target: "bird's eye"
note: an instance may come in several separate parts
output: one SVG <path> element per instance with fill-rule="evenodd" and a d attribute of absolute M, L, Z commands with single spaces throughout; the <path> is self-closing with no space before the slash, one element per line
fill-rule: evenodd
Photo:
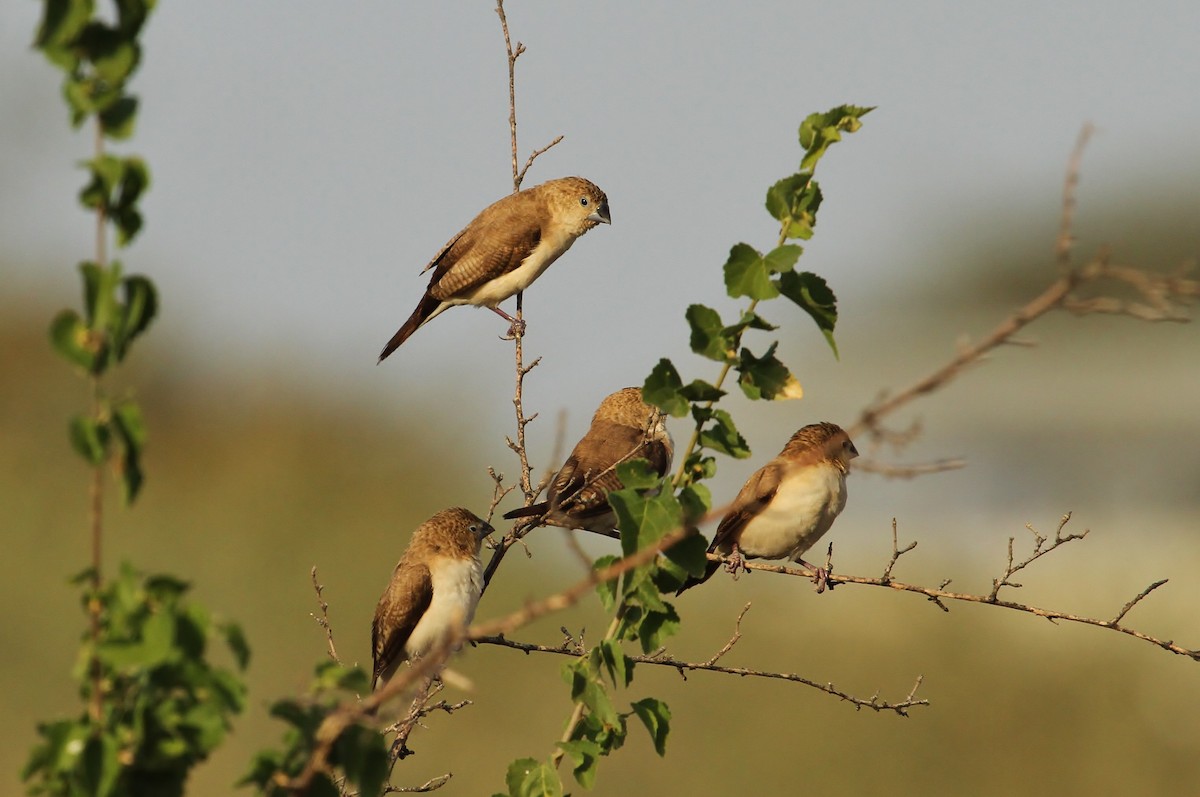
<path fill-rule="evenodd" d="M 476 524 L 472 524 L 470 525 L 469 526 L 469 530 L 473 533 L 478 533 L 480 527 Z"/>
<path fill-rule="evenodd" d="M 581 197 L 580 200 L 581 206 L 582 206 L 586 207 L 589 203 L 589 201 L 587 197 Z"/>

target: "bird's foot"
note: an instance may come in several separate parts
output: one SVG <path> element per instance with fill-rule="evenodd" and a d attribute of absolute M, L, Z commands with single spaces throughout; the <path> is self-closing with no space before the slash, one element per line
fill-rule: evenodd
<path fill-rule="evenodd" d="M 815 586 L 815 591 L 820 594 L 827 590 L 833 591 L 835 584 L 829 581 L 829 571 L 823 567 L 817 567 L 801 559 L 796 561 L 800 564 L 812 572 L 812 579 Z"/>
<path fill-rule="evenodd" d="M 725 566 L 725 570 L 732 575 L 734 580 L 737 580 L 742 572 L 748 572 L 745 566 L 745 559 L 740 550 L 735 546 L 729 556 Z"/>
<path fill-rule="evenodd" d="M 514 340 L 518 337 L 523 337 L 526 330 L 526 321 L 519 319 L 512 319 L 509 329 L 501 338 L 503 340 Z"/>

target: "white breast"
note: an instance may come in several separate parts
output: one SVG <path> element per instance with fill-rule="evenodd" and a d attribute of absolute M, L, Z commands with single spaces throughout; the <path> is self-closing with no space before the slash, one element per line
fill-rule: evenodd
<path fill-rule="evenodd" d="M 406 651 L 410 657 L 422 655 L 437 645 L 447 632 L 468 625 L 472 620 L 481 595 L 483 583 L 483 567 L 479 558 L 475 557 L 469 560 L 440 558 L 431 563 L 433 597 L 431 602 L 410 636 L 405 646 Z"/>
<path fill-rule="evenodd" d="M 769 505 L 744 527 L 738 546 L 746 556 L 772 559 L 787 558 L 797 560 L 826 533 L 846 503 L 845 474 L 831 466 L 802 468 L 786 476 Z"/>
<path fill-rule="evenodd" d="M 546 270 L 555 260 L 568 250 L 575 240 L 575 236 L 567 235 L 543 238 L 533 250 L 516 269 L 483 284 L 470 296 L 463 299 L 462 303 L 467 303 L 492 307 L 524 290 Z"/>

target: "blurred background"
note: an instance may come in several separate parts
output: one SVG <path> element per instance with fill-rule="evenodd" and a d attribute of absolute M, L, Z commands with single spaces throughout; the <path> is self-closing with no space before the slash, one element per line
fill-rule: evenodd
<path fill-rule="evenodd" d="M 530 171 L 526 184 L 581 173 L 608 191 L 614 224 L 591 232 L 526 295 L 527 353 L 544 359 L 526 382 L 530 458 L 548 468 L 560 412 L 570 446 L 607 392 L 641 382 L 659 356 L 671 356 L 686 378 L 715 378 L 715 368 L 688 353 L 684 308 L 699 301 L 732 313 L 719 270 L 734 242 L 770 248 L 778 231 L 761 206 L 766 188 L 798 165 L 797 125 L 809 113 L 847 102 L 880 107 L 818 169 L 826 201 L 800 267 L 823 274 L 839 296 L 839 363 L 800 311 L 770 305 L 782 356 L 805 385 L 805 399 L 766 407 L 735 398 L 730 406 L 756 454 L 750 461 L 723 462 L 713 492 L 722 501 L 800 425 L 824 419 L 848 424 L 881 390 L 901 388 L 951 357 L 961 336 L 977 338 L 1050 283 L 1065 161 L 1084 122 L 1098 125 L 1083 162 L 1077 228 L 1081 258 L 1107 243 L 1118 261 L 1171 271 L 1200 252 L 1200 60 L 1194 56 L 1200 5 L 1100 2 L 965 4 L 913 3 L 510 4 L 512 35 L 530 48 L 517 64 L 520 155 L 565 135 Z M 110 494 L 106 558 L 192 579 L 196 600 L 245 626 L 252 648 L 250 707 L 229 742 L 195 775 L 191 795 L 227 795 L 255 751 L 278 740 L 265 705 L 302 689 L 325 651 L 308 570 L 318 567 L 341 656 L 368 664 L 370 613 L 414 525 L 448 504 L 487 508 L 490 465 L 516 480 L 511 435 L 512 356 L 494 314 L 458 308 L 427 326 L 380 368 L 375 356 L 423 293 L 422 266 L 478 210 L 510 190 L 505 55 L 491 3 L 422 5 L 361 3 L 163 3 L 145 33 L 139 126 L 130 145 L 153 169 L 143 236 L 119 258 L 158 283 L 162 313 L 122 377 L 140 395 L 151 429 L 145 496 L 128 512 Z M 679 658 L 707 659 L 726 641 L 745 602 L 744 637 L 724 663 L 799 673 L 857 694 L 902 699 L 919 674 L 930 705 L 906 719 L 860 711 L 801 686 L 641 668 L 628 698 L 663 697 L 675 716 L 666 759 L 659 762 L 640 728 L 600 772 L 595 794 L 781 792 L 1010 795 L 1178 794 L 1200 778 L 1200 665 L 1108 631 L 1059 625 L 989 607 L 952 606 L 948 615 L 917 597 L 851 585 L 820 597 L 803 581 L 756 574 L 715 580 L 677 600 L 685 629 L 669 648 Z M 1028 547 L 1027 523 L 1049 534 L 1065 511 L 1092 534 L 1023 572 L 1016 600 L 1106 618 L 1155 578 L 1172 580 L 1126 619 L 1145 632 L 1200 648 L 1200 420 L 1200 327 L 1061 315 L 1041 320 L 1023 335 L 1036 348 L 1007 348 L 895 420 L 923 422 L 923 436 L 889 462 L 964 456 L 967 469 L 905 482 L 854 474 L 849 505 L 835 529 L 837 571 L 877 576 L 889 557 L 891 520 L 920 545 L 893 574 L 905 581 L 985 593 L 1003 567 L 1008 537 Z M 68 416 L 86 406 L 84 384 L 51 354 L 44 330 L 59 307 L 79 305 L 76 263 L 90 255 L 92 223 L 75 205 L 92 132 L 70 132 L 55 73 L 30 46 L 40 4 L 0 6 L 0 334 L 0 604 L 7 608 L 0 705 L 10 728 L 0 759 L 6 791 L 15 793 L 36 723 L 78 710 L 70 671 L 85 621 L 66 578 L 86 565 L 86 473 L 64 436 Z M 547 755 L 571 709 L 556 658 L 480 646 L 454 665 L 476 683 L 471 709 L 429 719 L 394 781 L 414 784 L 453 771 L 444 795 L 491 793 L 514 757 Z M 581 575 L 559 532 L 546 529 L 507 559 L 478 613 L 487 619 L 572 582 Z M 562 625 L 596 639 L 607 622 L 592 600 L 517 635 L 553 645 Z M 606 540 L 585 538 L 591 554 L 611 552 Z"/>

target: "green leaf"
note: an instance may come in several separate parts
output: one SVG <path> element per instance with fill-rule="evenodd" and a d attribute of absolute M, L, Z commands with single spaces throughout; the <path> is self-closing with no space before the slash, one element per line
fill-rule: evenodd
<path fill-rule="evenodd" d="M 684 511 L 684 517 L 690 522 L 696 521 L 707 513 L 712 508 L 712 498 L 709 489 L 704 484 L 690 484 L 681 490 L 677 496 Z"/>
<path fill-rule="evenodd" d="M 118 232 L 118 245 L 127 246 L 141 229 L 143 222 L 142 216 L 137 209 L 137 203 L 150 185 L 150 176 L 148 168 L 142 158 L 130 157 L 123 160 L 123 175 L 120 186 L 120 192 L 111 213 Z"/>
<path fill-rule="evenodd" d="M 509 797 L 563 797 L 562 785 L 555 769 L 546 763 L 530 758 L 515 760 L 510 764 L 506 776 Z"/>
<path fill-rule="evenodd" d="M 668 638 L 677 634 L 680 626 L 680 619 L 673 606 L 667 602 L 665 611 L 646 612 L 637 630 L 639 642 L 644 653 L 649 654 L 663 646 Z"/>
<path fill-rule="evenodd" d="M 654 585 L 662 594 L 670 593 L 675 591 L 692 576 L 698 577 L 704 574 L 707 561 L 706 555 L 708 542 L 704 537 L 697 533 L 686 537 L 665 551 L 664 558 L 659 563 L 653 578 Z"/>
<path fill-rule="evenodd" d="M 738 459 L 749 457 L 751 452 L 747 443 L 735 426 L 729 413 L 723 410 L 693 407 L 693 417 L 701 428 L 700 445 Z M 712 426 L 702 428 L 709 421 L 716 422 Z"/>
<path fill-rule="evenodd" d="M 763 258 L 765 268 L 771 273 L 791 272 L 803 251 L 801 246 L 793 244 L 784 244 L 767 253 Z"/>
<path fill-rule="evenodd" d="M 114 194 L 122 179 L 124 172 L 124 162 L 121 158 L 106 154 L 82 163 L 91 175 L 91 181 L 80 191 L 79 200 L 85 207 L 93 210 L 101 209 L 107 213 L 114 204 Z"/>
<path fill-rule="evenodd" d="M 596 584 L 596 590 L 605 612 L 610 613 L 615 609 L 617 594 L 617 578 Z M 599 558 L 593 563 L 593 570 L 599 571 L 616 563 L 621 558 L 613 555 L 607 555 Z"/>
<path fill-rule="evenodd" d="M 644 490 L 659 486 L 662 478 L 658 473 L 651 468 L 647 460 L 640 458 L 637 458 L 618 463 L 615 467 L 616 475 L 625 489 L 633 489 Z"/>
<path fill-rule="evenodd" d="M 614 686 L 627 687 L 632 680 L 634 664 L 623 652 L 618 641 L 614 639 L 607 639 L 601 641 L 594 650 L 598 651 L 599 657 Z"/>
<path fill-rule="evenodd" d="M 577 739 L 569 742 L 559 742 L 557 746 L 566 753 L 574 763 L 572 772 L 577 782 L 586 789 L 592 789 L 596 780 L 598 760 L 603 751 L 598 743 L 588 739 Z"/>
<path fill-rule="evenodd" d="M 814 319 L 837 358 L 838 352 L 833 333 L 837 318 L 837 307 L 836 296 L 823 278 L 810 272 L 789 272 L 781 275 L 779 282 L 779 287 L 782 294 L 806 311 Z"/>
<path fill-rule="evenodd" d="M 689 407 L 688 402 L 680 393 L 683 386 L 678 372 L 669 359 L 664 358 L 659 361 L 645 381 L 643 388 L 643 397 L 646 402 L 658 407 L 674 417 L 682 417 L 686 415 Z"/>
<path fill-rule="evenodd" d="M 71 419 L 69 427 L 69 435 L 72 446 L 90 465 L 95 466 L 103 463 L 107 455 L 110 436 L 110 430 L 108 424 L 82 415 L 77 415 Z"/>
<path fill-rule="evenodd" d="M 103 131 L 106 137 L 116 140 L 125 140 L 131 137 L 134 131 L 138 102 L 136 98 L 127 95 L 121 97 L 102 111 L 99 116 Z"/>
<path fill-rule="evenodd" d="M 671 714 L 667 704 L 655 698 L 647 698 L 631 704 L 632 709 L 648 730 L 653 741 L 655 749 L 660 757 L 665 755 L 666 740 L 669 734 Z"/>
<path fill-rule="evenodd" d="M 862 126 L 860 118 L 875 108 L 842 105 L 823 113 L 810 114 L 799 127 L 799 142 L 805 153 L 800 169 L 812 170 L 830 145 L 841 140 L 841 132 L 854 133 Z"/>
<path fill-rule="evenodd" d="M 97 338 L 93 338 L 92 334 L 78 314 L 72 310 L 68 309 L 57 313 L 50 327 L 49 335 L 53 348 L 68 361 L 89 371 L 93 371 L 98 361 L 98 353 Z"/>
<path fill-rule="evenodd" d="M 726 335 L 724 326 L 719 315 L 715 310 L 700 304 L 692 304 L 687 310 L 685 315 L 691 329 L 690 345 L 694 352 L 709 359 L 719 362 L 732 362 L 736 357 L 736 341 L 729 339 Z"/>
<path fill-rule="evenodd" d="M 696 379 L 681 389 L 680 394 L 686 398 L 689 402 L 697 403 L 710 402 L 716 402 L 727 393 L 723 390 L 719 389 L 707 382 L 699 379 Z"/>
<path fill-rule="evenodd" d="M 82 771 L 85 793 L 97 797 L 105 797 L 113 793 L 122 768 L 118 760 L 119 748 L 115 738 L 107 733 L 89 738 L 85 745 L 81 759 Z"/>
<path fill-rule="evenodd" d="M 43 4 L 43 14 L 33 45 L 42 50 L 51 62 L 68 72 L 72 72 L 79 59 L 72 50 L 71 45 L 90 21 L 93 11 L 93 0 L 47 0 Z"/>
<path fill-rule="evenodd" d="M 389 773 L 390 761 L 386 744 L 382 735 L 374 730 L 356 724 L 351 726 L 339 735 L 335 743 L 335 757 L 343 768 L 349 781 L 358 786 L 357 792 L 364 797 L 376 797 L 381 794 Z"/>
<path fill-rule="evenodd" d="M 816 221 L 816 213 L 821 203 L 822 196 L 818 183 L 812 179 L 811 173 L 799 172 L 776 182 L 767 192 L 766 205 L 768 211 L 774 217 L 780 220 L 784 235 L 788 239 L 811 239 Z"/>
<path fill-rule="evenodd" d="M 142 275 L 133 275 L 121 280 L 124 296 L 124 303 L 117 315 L 113 328 L 114 348 L 118 361 L 124 359 L 133 340 L 147 329 L 157 313 L 158 305 L 157 294 L 153 283 Z"/>
<path fill-rule="evenodd" d="M 127 505 L 131 504 L 138 496 L 144 481 L 144 473 L 141 467 L 141 453 L 146 440 L 146 428 L 138 405 L 130 399 L 124 399 L 113 407 L 113 423 L 122 445 L 119 455 L 114 463 L 123 489 L 123 497 Z"/>
<path fill-rule="evenodd" d="M 670 490 L 669 479 L 664 479 L 664 486 L 656 495 L 642 494 L 635 487 L 609 492 L 608 499 L 618 519 L 623 555 L 627 556 L 654 543 L 679 526 L 682 516 L 681 507 Z"/>
<path fill-rule="evenodd" d="M 245 671 L 251 658 L 251 650 L 242 628 L 238 623 L 227 621 L 220 624 L 220 629 L 225 637 L 226 643 L 233 654 L 239 670 Z"/>
<path fill-rule="evenodd" d="M 724 268 L 725 281 L 728 295 L 734 298 L 745 296 L 755 300 L 771 299 L 778 295 L 778 290 L 769 276 L 770 272 L 761 254 L 748 244 L 740 243 L 733 246 Z"/>
<path fill-rule="evenodd" d="M 684 473 L 686 478 L 692 482 L 709 479 L 716 475 L 717 467 L 715 458 L 704 453 L 702 449 L 697 449 L 685 460 Z"/>
<path fill-rule="evenodd" d="M 737 368 L 740 374 L 738 382 L 746 396 L 752 400 L 765 399 L 769 400 L 798 399 L 803 396 L 803 391 L 799 383 L 783 363 L 774 356 L 778 344 L 772 344 L 762 358 L 755 357 L 748 349 L 743 348 Z"/>

